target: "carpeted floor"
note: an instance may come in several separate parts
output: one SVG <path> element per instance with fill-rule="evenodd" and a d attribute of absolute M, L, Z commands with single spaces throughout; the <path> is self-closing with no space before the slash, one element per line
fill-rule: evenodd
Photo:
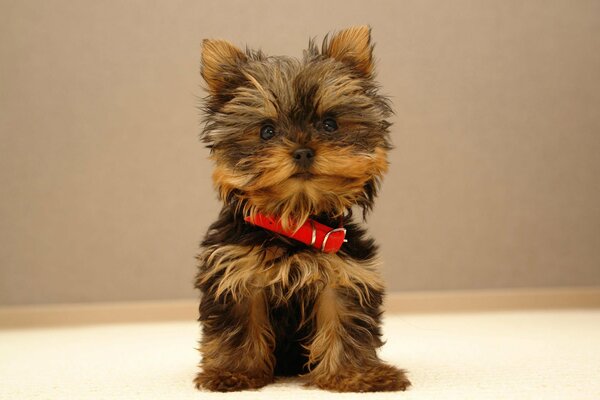
<path fill-rule="evenodd" d="M 558 399 L 563 400 L 600 399 L 600 310 L 590 311 L 521 312 L 388 316 L 385 322 L 386 343 L 381 353 L 382 358 L 408 370 L 414 386 L 405 393 L 348 394 L 339 395 L 302 387 L 296 379 L 280 381 L 261 390 L 229 394 L 198 392 L 191 386 L 198 357 L 195 350 L 198 328 L 195 322 L 182 322 L 143 324 L 123 324 L 60 328 L 0 330 L 0 398 L 14 400 L 39 399 L 237 399 L 404 399 L 408 400 L 481 399 Z"/>

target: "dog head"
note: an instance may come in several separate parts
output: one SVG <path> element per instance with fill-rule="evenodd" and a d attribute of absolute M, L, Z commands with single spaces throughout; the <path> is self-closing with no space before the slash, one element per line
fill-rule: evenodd
<path fill-rule="evenodd" d="M 388 118 L 392 112 L 388 100 L 378 93 L 378 86 L 374 79 L 373 49 L 369 26 L 348 28 L 324 39 L 320 49 L 311 39 L 302 59 L 266 56 L 262 51 L 241 50 L 224 40 L 207 40 L 203 41 L 201 73 L 208 93 L 203 105 L 205 126 L 201 138 L 208 144 L 215 166 L 213 180 L 221 199 L 247 215 L 259 212 L 280 217 L 283 224 L 293 221 L 301 225 L 309 216 L 325 213 L 332 217 L 343 215 L 354 205 L 362 207 L 365 212 L 371 208 L 381 179 L 388 166 L 387 153 L 390 149 Z"/>

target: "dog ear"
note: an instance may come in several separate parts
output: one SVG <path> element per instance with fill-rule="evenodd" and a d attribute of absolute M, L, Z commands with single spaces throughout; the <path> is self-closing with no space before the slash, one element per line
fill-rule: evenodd
<path fill-rule="evenodd" d="M 330 39 L 326 36 L 323 42 L 322 50 L 322 54 L 342 62 L 346 63 L 365 76 L 370 76 L 373 71 L 373 46 L 371 43 L 371 28 L 366 25 L 347 28 L 337 33 Z"/>
<path fill-rule="evenodd" d="M 204 39 L 202 44 L 201 69 L 201 74 L 208 86 L 208 88 L 213 95 L 218 93 L 223 89 L 240 80 L 241 74 L 239 66 L 247 61 L 247 56 L 239 49 L 227 41 L 221 40 Z"/>

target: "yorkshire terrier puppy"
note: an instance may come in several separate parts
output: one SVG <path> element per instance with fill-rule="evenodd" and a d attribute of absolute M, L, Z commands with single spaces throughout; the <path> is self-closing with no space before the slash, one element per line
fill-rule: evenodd
<path fill-rule="evenodd" d="M 380 360 L 376 351 L 382 345 L 380 323 L 384 286 L 377 269 L 379 263 L 374 242 L 365 236 L 364 229 L 352 221 L 352 207 L 360 207 L 365 213 L 372 208 L 382 176 L 388 167 L 390 103 L 377 90 L 369 26 L 349 28 L 325 39 L 320 49 L 311 41 L 301 60 L 285 57 L 268 57 L 260 51 L 242 50 L 223 40 L 204 40 L 201 71 L 208 93 L 203 106 L 205 124 L 201 139 L 208 144 L 215 167 L 212 180 L 224 205 L 217 221 L 212 224 L 202 244 L 196 286 L 202 293 L 199 309 L 202 332 L 200 347 L 202 358 L 195 386 L 217 392 L 261 388 L 279 375 L 303 375 L 306 384 L 333 391 L 352 392 L 405 390 L 410 384 L 403 371 Z"/>

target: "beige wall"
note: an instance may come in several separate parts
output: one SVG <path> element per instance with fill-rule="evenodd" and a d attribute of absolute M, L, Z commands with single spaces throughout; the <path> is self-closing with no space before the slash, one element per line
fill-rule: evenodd
<path fill-rule="evenodd" d="M 196 296 L 192 289 L 196 245 L 219 208 L 210 187 L 207 152 L 198 141 L 197 95 L 201 94 L 198 75 L 199 43 L 205 37 L 225 37 L 236 43 L 262 47 L 267 53 L 300 55 L 309 37 L 354 24 L 370 23 L 373 28 L 381 82 L 396 106 L 392 167 L 369 225 L 382 246 L 387 282 L 392 290 L 600 285 L 600 1 L 377 1 L 294 2 L 104 1 L 1 1 L 0 9 L 0 304 L 179 298 Z"/>

